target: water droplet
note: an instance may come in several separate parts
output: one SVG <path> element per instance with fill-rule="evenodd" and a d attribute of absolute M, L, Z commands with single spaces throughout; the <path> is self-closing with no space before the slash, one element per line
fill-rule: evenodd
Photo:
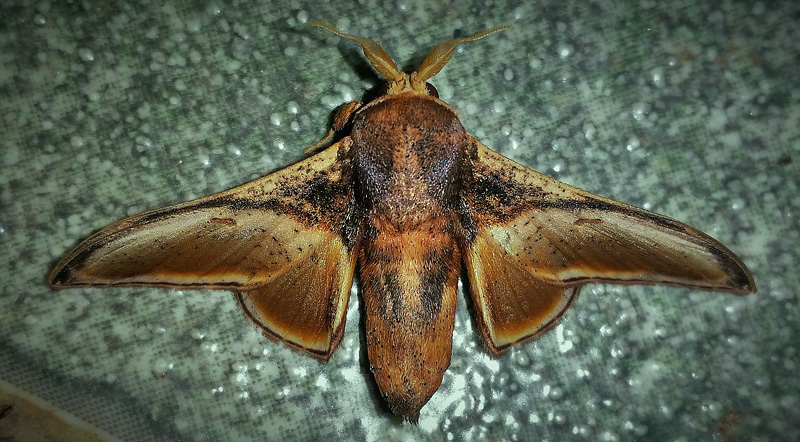
<path fill-rule="evenodd" d="M 565 44 L 560 44 L 557 49 L 559 55 L 562 59 L 565 58 L 569 57 L 572 53 L 573 52 L 573 48 L 569 45 Z"/>
<path fill-rule="evenodd" d="M 632 105 L 632 109 L 631 109 L 633 116 L 637 121 L 641 121 L 645 118 L 647 113 L 649 113 L 650 109 L 650 105 L 646 103 L 642 102 L 637 102 Z"/>
<path fill-rule="evenodd" d="M 79 135 L 75 135 L 71 136 L 70 141 L 71 146 L 76 148 L 80 148 L 85 146 L 85 140 Z"/>
<path fill-rule="evenodd" d="M 665 82 L 664 75 L 664 69 L 661 67 L 657 67 L 652 69 L 650 73 L 651 75 L 651 80 L 655 86 L 660 87 L 664 86 Z"/>
<path fill-rule="evenodd" d="M 89 62 L 94 60 L 94 56 L 93 52 L 89 49 L 85 48 L 79 48 L 78 52 L 79 57 L 84 61 L 85 61 Z"/>
<path fill-rule="evenodd" d="M 174 364 L 168 362 L 161 358 L 156 359 L 152 368 L 153 373 L 157 375 L 162 375 L 173 368 Z"/>

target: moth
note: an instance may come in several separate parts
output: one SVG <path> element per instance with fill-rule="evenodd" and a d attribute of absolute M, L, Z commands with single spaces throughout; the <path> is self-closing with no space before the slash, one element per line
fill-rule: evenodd
<path fill-rule="evenodd" d="M 467 133 L 453 108 L 441 100 L 428 81 L 446 65 L 458 44 L 479 40 L 506 27 L 439 43 L 414 73 L 403 73 L 375 41 L 346 34 L 326 24 L 310 23 L 358 43 L 372 66 L 388 81 L 385 94 L 365 104 L 355 101 L 340 108 L 326 137 L 308 150 L 315 150 L 338 132 L 340 140 L 297 164 L 227 191 L 137 215 L 107 226 L 78 245 L 57 264 L 48 280 L 54 288 L 85 286 L 143 286 L 232 290 L 246 317 L 269 337 L 326 362 L 341 342 L 353 276 L 358 267 L 365 311 L 368 359 L 377 384 L 391 412 L 415 423 L 423 406 L 437 390 L 450 363 L 458 281 L 464 268 L 482 339 L 489 353 L 497 356 L 554 328 L 585 283 L 668 284 L 745 294 L 755 291 L 754 279 L 744 263 L 724 245 L 698 230 L 670 218 L 577 189 L 516 163 L 489 149 Z"/>

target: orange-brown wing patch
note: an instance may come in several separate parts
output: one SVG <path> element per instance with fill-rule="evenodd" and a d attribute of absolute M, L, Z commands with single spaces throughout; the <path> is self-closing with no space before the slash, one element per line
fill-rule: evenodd
<path fill-rule="evenodd" d="M 282 340 L 289 346 L 306 351 L 319 359 L 327 360 L 340 342 L 344 328 L 346 312 L 356 259 L 355 253 L 347 251 L 338 237 L 332 236 L 323 244 L 310 253 L 308 257 L 295 263 L 289 271 L 285 272 L 265 285 L 249 291 L 239 293 L 237 297 L 245 315 L 271 338 Z"/>
<path fill-rule="evenodd" d="M 496 241 L 490 235 L 480 234 L 464 253 L 470 288 L 482 335 L 489 351 L 496 356 L 502 354 L 511 346 L 537 337 L 554 327 L 577 296 L 580 286 L 558 286 L 536 278 L 525 268 Z"/>

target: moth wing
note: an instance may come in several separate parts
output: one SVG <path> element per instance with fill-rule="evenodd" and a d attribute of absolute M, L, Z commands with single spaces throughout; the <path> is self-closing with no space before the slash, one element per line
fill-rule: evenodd
<path fill-rule="evenodd" d="M 343 141 L 311 157 L 277 172 L 221 193 L 133 216 L 106 227 L 82 242 L 57 265 L 50 276 L 50 284 L 56 288 L 89 285 L 136 286 L 160 286 L 178 288 L 228 289 L 239 292 L 239 301 L 247 316 L 263 329 L 266 335 L 285 340 L 290 346 L 305 350 L 322 359 L 328 358 L 341 337 L 356 258 L 355 239 L 344 234 L 352 206 L 352 189 L 339 157 L 348 145 Z"/>
<path fill-rule="evenodd" d="M 472 179 L 465 196 L 475 234 L 467 240 L 465 259 L 473 296 L 487 344 L 493 352 L 499 353 L 516 343 L 534 338 L 553 327 L 577 295 L 580 285 L 590 282 L 645 284 L 663 283 L 745 294 L 756 290 L 751 273 L 737 256 L 716 240 L 694 228 L 661 215 L 595 195 L 560 182 L 516 163 L 475 141 L 477 148 Z"/>

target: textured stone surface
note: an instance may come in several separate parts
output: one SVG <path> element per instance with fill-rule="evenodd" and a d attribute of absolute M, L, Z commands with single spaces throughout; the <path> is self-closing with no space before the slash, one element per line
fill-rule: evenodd
<path fill-rule="evenodd" d="M 0 2 L 0 134 L 0 378 L 126 440 L 188 440 L 353 438 L 369 440 L 480 440 L 491 439 L 538 440 L 787 440 L 797 436 L 798 404 L 798 239 L 800 107 L 797 70 L 798 7 L 790 3 L 732 2 L 717 6 L 670 2 L 549 2 L 509 7 L 473 2 L 365 2 L 338 1 L 306 6 L 297 0 L 265 3 L 139 2 L 134 6 L 113 2 Z M 321 364 L 265 339 L 242 318 L 231 293 L 150 289 L 85 289 L 51 292 L 44 280 L 57 259 L 91 231 L 129 215 L 228 188 L 292 163 L 326 131 L 331 111 L 378 83 L 355 44 L 303 24 L 309 20 L 325 20 L 347 32 L 377 40 L 403 66 L 414 68 L 439 40 L 509 23 L 512 29 L 460 48 L 443 72 L 432 80 L 442 98 L 459 111 L 465 128 L 485 144 L 518 161 L 579 187 L 676 218 L 708 232 L 740 255 L 754 273 L 759 293 L 746 297 L 668 287 L 588 286 L 560 326 L 539 340 L 493 360 L 483 350 L 468 301 L 459 299 L 452 364 L 440 389 L 422 412 L 419 426 L 403 425 L 384 410 L 367 364 L 358 296 L 352 297 L 345 338 L 329 364 Z"/>

